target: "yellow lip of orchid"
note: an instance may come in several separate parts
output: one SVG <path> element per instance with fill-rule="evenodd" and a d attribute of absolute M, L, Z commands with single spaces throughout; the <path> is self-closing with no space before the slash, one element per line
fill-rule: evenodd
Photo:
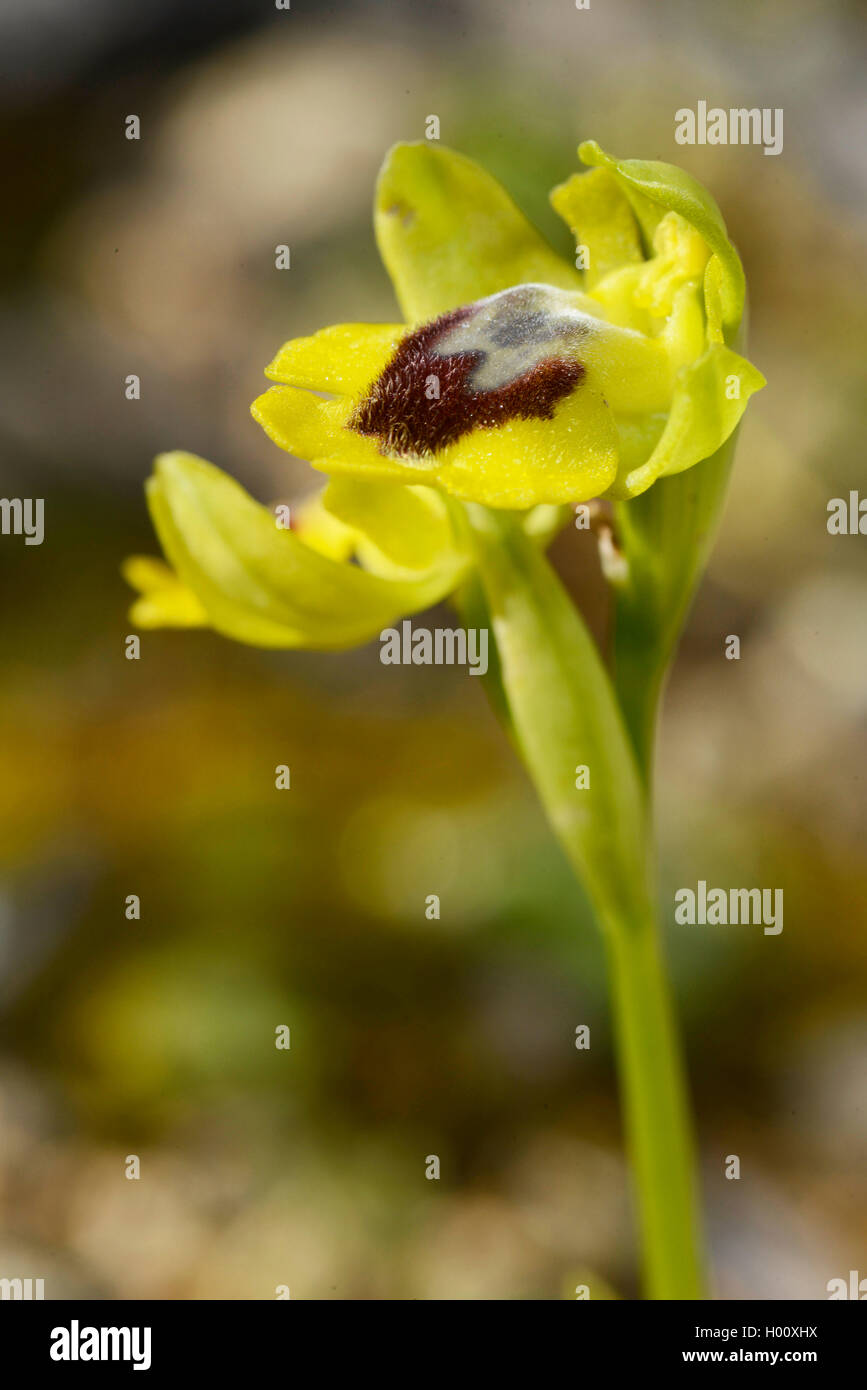
<path fill-rule="evenodd" d="M 445 313 L 429 323 L 401 332 L 392 326 L 347 326 L 286 345 L 267 371 L 280 384 L 253 402 L 252 413 L 274 441 L 331 475 L 352 474 L 360 478 L 431 483 L 464 500 L 517 510 L 536 505 L 586 501 L 605 492 L 615 480 L 618 458 L 614 410 L 663 411 L 672 399 L 672 373 L 663 342 L 605 320 L 604 309 L 582 294 L 539 284 L 523 284 Z M 354 348 L 352 372 L 338 375 L 332 367 L 327 378 L 338 399 L 324 400 L 305 390 L 325 349 L 335 343 Z"/>
<path fill-rule="evenodd" d="M 213 626 L 228 635 L 267 645 L 341 646 L 373 636 L 382 615 L 417 611 L 461 583 L 469 563 L 446 499 L 526 512 L 531 533 L 534 512 L 605 495 L 625 499 L 711 455 L 732 432 L 762 377 L 735 349 L 743 299 L 743 275 L 716 206 L 699 184 L 673 166 L 612 159 L 592 143 L 580 147 L 584 161 L 596 166 L 554 190 L 551 202 L 577 234 L 580 270 L 555 254 L 493 179 L 465 157 L 424 142 L 392 149 L 380 174 L 375 207 L 377 239 L 404 313 L 405 323 L 338 325 L 284 344 L 265 372 L 275 384 L 255 401 L 251 412 L 274 441 L 332 479 L 321 497 L 301 511 L 294 533 L 279 532 L 272 516 L 210 465 L 182 453 L 163 456 L 150 487 L 150 508 L 172 571 L 138 557 L 125 573 L 141 594 L 133 612 L 140 625 Z M 551 530 L 547 512 L 537 529 L 544 540 Z"/>

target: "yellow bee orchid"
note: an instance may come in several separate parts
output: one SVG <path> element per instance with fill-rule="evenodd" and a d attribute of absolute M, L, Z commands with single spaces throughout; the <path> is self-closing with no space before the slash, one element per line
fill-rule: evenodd
<path fill-rule="evenodd" d="M 284 344 L 265 372 L 275 384 L 253 403 L 252 414 L 276 443 L 330 476 L 329 485 L 288 530 L 213 466 L 183 452 L 161 456 L 148 490 L 151 513 L 171 570 L 138 557 L 124 571 L 141 595 L 132 612 L 140 626 L 209 624 L 229 637 L 268 646 L 342 647 L 367 640 L 399 615 L 428 606 L 459 586 L 472 562 L 455 504 L 465 502 L 525 513 L 528 531 L 552 532 L 533 512 L 601 498 L 632 499 L 661 477 L 693 466 L 712 455 L 734 430 L 762 375 L 734 349 L 743 309 L 744 275 L 715 203 L 696 181 L 672 165 L 613 159 L 589 142 L 579 152 L 591 169 L 553 190 L 552 204 L 576 232 L 575 265 L 550 249 L 493 178 L 464 156 L 423 142 L 393 148 L 380 175 L 375 202 L 376 237 L 403 312 L 404 323 L 338 325 Z"/>
<path fill-rule="evenodd" d="M 147 489 L 151 514 L 168 563 L 137 557 L 127 562 L 126 577 L 139 592 L 132 618 L 141 626 L 209 626 L 231 638 L 267 647 L 339 648 L 366 642 L 404 616 L 452 595 L 484 639 L 486 687 L 530 773 L 552 826 L 593 903 L 608 948 L 628 1139 L 635 1166 L 648 1296 L 689 1300 L 703 1295 L 702 1256 L 689 1114 L 658 930 L 650 849 L 650 786 L 659 695 L 721 512 L 736 426 L 763 377 L 740 353 L 745 294 L 744 274 L 714 200 L 691 176 L 668 164 L 611 158 L 590 142 L 578 151 L 588 168 L 554 190 L 551 201 L 577 236 L 574 262 L 555 255 L 492 177 L 458 154 L 425 143 L 397 146 L 388 156 L 377 187 L 375 221 L 378 244 L 399 301 L 402 323 L 340 325 L 285 344 L 266 371 L 274 385 L 254 402 L 252 413 L 274 441 L 327 475 L 325 489 L 293 512 L 291 529 L 213 465 L 184 452 L 161 455 Z M 620 564 L 605 569 L 614 587 L 614 642 L 611 674 L 579 612 L 542 552 L 574 504 L 612 498 Z"/>

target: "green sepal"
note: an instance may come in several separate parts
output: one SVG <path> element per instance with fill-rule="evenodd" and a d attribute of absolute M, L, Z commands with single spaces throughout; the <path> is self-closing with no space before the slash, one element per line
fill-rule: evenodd
<path fill-rule="evenodd" d="M 448 310 L 522 283 L 542 283 L 566 289 L 581 290 L 582 276 L 550 248 L 495 178 L 469 159 L 449 149 L 423 142 L 398 144 L 388 153 L 378 180 L 374 207 L 376 239 L 407 322 L 420 323 L 433 319 Z"/>

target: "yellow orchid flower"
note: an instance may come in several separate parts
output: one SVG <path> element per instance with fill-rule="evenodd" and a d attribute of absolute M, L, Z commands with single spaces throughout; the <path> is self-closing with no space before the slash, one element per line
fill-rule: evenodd
<path fill-rule="evenodd" d="M 527 531 L 545 540 L 557 529 L 563 504 L 639 495 L 659 477 L 691 467 L 714 452 L 733 431 L 762 376 L 733 349 L 743 307 L 743 273 L 716 206 L 700 185 L 674 166 L 611 159 L 590 142 L 579 152 L 593 168 L 553 190 L 552 202 L 579 237 L 579 269 L 553 252 L 493 178 L 462 155 L 422 143 L 396 146 L 385 161 L 374 202 L 377 240 L 405 317 L 402 324 L 343 324 L 285 344 L 265 372 L 276 384 L 253 403 L 253 415 L 277 443 L 331 476 L 317 500 L 300 509 L 290 532 L 213 466 L 180 451 L 160 457 L 147 493 L 155 526 L 173 570 L 137 556 L 124 573 L 141 595 L 132 612 L 141 627 L 210 625 L 231 638 L 268 646 L 338 647 L 367 640 L 398 614 L 418 611 L 459 586 L 471 562 L 451 498 L 521 512 Z"/>
<path fill-rule="evenodd" d="M 168 562 L 135 556 L 124 571 L 139 595 L 131 614 L 139 626 L 211 627 L 228 637 L 266 647 L 340 648 L 365 642 L 404 616 L 453 595 L 467 623 L 494 640 L 482 678 L 538 791 L 552 827 L 589 895 L 608 948 L 628 1140 L 634 1161 L 648 1293 L 657 1299 L 702 1297 L 702 1259 L 690 1121 L 657 922 L 650 850 L 650 788 L 659 696 L 722 509 L 736 426 L 763 377 L 742 355 L 745 277 L 715 202 L 693 178 L 667 163 L 612 159 L 591 142 L 578 151 L 589 168 L 555 189 L 551 201 L 577 236 L 575 264 L 554 254 L 493 178 L 462 156 L 426 143 L 395 147 L 380 174 L 375 211 L 376 237 L 400 304 L 402 323 L 340 325 L 285 344 L 266 371 L 274 384 L 251 408 L 271 438 L 329 476 L 324 490 L 294 510 L 291 529 L 212 464 L 182 452 L 161 455 L 147 489 L 151 516 Z M 542 552 L 574 504 L 611 498 L 619 563 L 605 567 L 613 588 L 615 628 L 611 672 L 572 600 Z"/>
<path fill-rule="evenodd" d="M 764 383 L 759 373 L 725 343 L 725 329 L 736 330 L 743 302 L 743 275 L 716 207 L 698 184 L 671 166 L 612 160 L 591 143 L 581 147 L 584 160 L 600 166 L 553 190 L 553 206 L 577 231 L 583 275 L 547 247 L 492 178 L 460 155 L 421 143 L 393 150 L 380 179 L 376 201 L 377 238 L 407 320 L 404 325 L 343 324 L 285 344 L 265 372 L 277 385 L 253 402 L 253 414 L 276 443 L 331 475 L 434 485 L 461 499 L 509 509 L 639 495 L 659 476 L 685 469 L 713 453 L 735 428 L 752 393 Z"/>

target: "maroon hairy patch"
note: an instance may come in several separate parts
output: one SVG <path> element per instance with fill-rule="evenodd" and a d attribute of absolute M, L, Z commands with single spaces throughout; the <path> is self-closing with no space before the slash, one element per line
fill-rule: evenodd
<path fill-rule="evenodd" d="M 511 418 L 552 419 L 555 405 L 573 390 L 585 373 L 581 363 L 559 356 L 543 359 L 501 386 L 483 392 L 473 388 L 468 378 L 489 354 L 483 348 L 450 354 L 436 353 L 435 346 L 446 334 L 475 315 L 479 309 L 472 304 L 450 312 L 407 335 L 347 424 L 358 433 L 378 438 L 383 454 L 424 456 L 436 453 L 475 428 L 499 426 Z M 499 347 L 516 348 L 553 338 L 561 325 L 543 313 L 524 314 L 496 326 L 488 341 Z M 430 399 L 427 393 L 432 376 L 438 383 L 439 398 Z"/>

